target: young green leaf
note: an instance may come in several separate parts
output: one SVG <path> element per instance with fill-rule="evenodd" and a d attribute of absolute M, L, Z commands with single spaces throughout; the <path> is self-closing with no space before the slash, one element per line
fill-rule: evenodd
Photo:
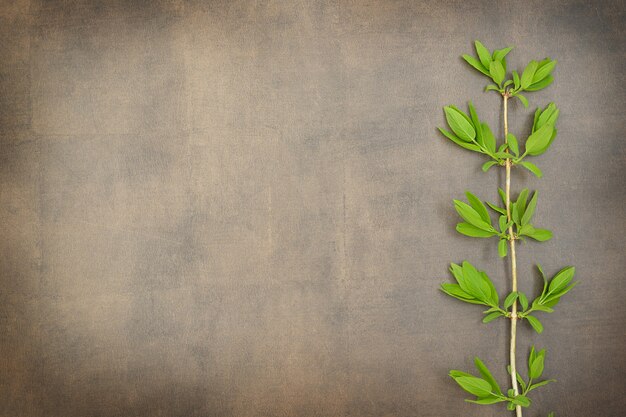
<path fill-rule="evenodd" d="M 556 382 L 556 380 L 554 379 L 551 379 L 547 380 L 541 381 L 531 385 L 528 389 L 528 393 L 529 392 L 542 386 L 548 385 L 547 384 L 552 382 Z"/>
<path fill-rule="evenodd" d="M 513 292 L 511 292 L 505 299 L 504 304 L 504 308 L 507 309 L 511 307 L 517 298 L 518 297 L 518 293 L 515 291 Z"/>
<path fill-rule="evenodd" d="M 548 75 L 547 77 L 542 80 L 531 85 L 526 88 L 525 89 L 525 90 L 530 91 L 537 91 L 547 87 L 548 86 L 552 83 L 554 79 L 552 75 Z"/>
<path fill-rule="evenodd" d="M 464 141 L 469 142 L 473 141 L 476 135 L 475 129 L 472 125 L 468 120 L 467 116 L 459 110 L 452 106 L 445 106 L 444 109 L 445 114 L 448 124 L 457 137 Z"/>
<path fill-rule="evenodd" d="M 551 125 L 546 124 L 530 135 L 527 140 L 525 145 L 527 154 L 535 156 L 541 154 L 548 147 L 552 137 L 554 129 Z"/>
<path fill-rule="evenodd" d="M 519 148 L 517 139 L 513 134 L 509 133 L 507 135 L 507 142 L 509 146 L 509 147 L 515 156 L 519 156 Z"/>
<path fill-rule="evenodd" d="M 482 170 L 483 172 L 487 172 L 492 166 L 497 165 L 497 162 L 495 161 L 488 161 L 482 165 Z"/>
<path fill-rule="evenodd" d="M 574 276 L 575 272 L 575 267 L 567 267 L 559 271 L 550 282 L 549 286 L 548 295 L 557 294 L 567 286 L 572 280 Z"/>
<path fill-rule="evenodd" d="M 521 227 L 518 233 L 520 235 L 527 236 L 533 239 L 541 242 L 549 240 L 553 237 L 552 232 L 546 229 L 541 229 L 535 228 L 529 224 L 528 224 Z"/>
<path fill-rule="evenodd" d="M 532 316 L 528 315 L 529 316 L 525 316 L 529 323 L 537 333 L 541 334 L 543 330 L 543 326 L 539 320 Z"/>
<path fill-rule="evenodd" d="M 489 126 L 485 123 L 481 123 L 482 127 L 483 142 L 485 147 L 489 152 L 494 153 L 496 150 L 496 141 L 494 136 Z"/>
<path fill-rule="evenodd" d="M 531 172 L 536 176 L 540 179 L 543 175 L 541 170 L 534 164 L 529 162 L 523 161 L 519 163 L 519 164 Z"/>
<path fill-rule="evenodd" d="M 502 256 L 502 258 L 507 256 L 508 249 L 507 242 L 509 242 L 505 239 L 500 239 L 498 245 L 498 253 L 501 258 Z"/>
<path fill-rule="evenodd" d="M 480 41 L 476 40 L 475 45 L 476 51 L 481 63 L 485 68 L 489 68 L 490 67 L 491 59 L 491 55 L 489 51 Z"/>
<path fill-rule="evenodd" d="M 528 301 L 527 297 L 524 293 L 520 292 L 519 293 L 519 299 L 522 310 L 523 311 L 527 310 L 528 306 Z"/>
<path fill-rule="evenodd" d="M 517 93 L 513 96 L 516 97 L 522 102 L 522 103 L 525 108 L 528 108 L 529 104 L 529 103 L 525 96 L 524 96 L 521 94 Z"/>
<path fill-rule="evenodd" d="M 544 364 L 545 350 L 541 350 L 543 351 L 538 352 L 536 357 L 530 365 L 529 376 L 532 379 L 536 379 L 540 378 L 543 372 L 544 368 Z"/>
<path fill-rule="evenodd" d="M 491 61 L 489 68 L 489 71 L 492 78 L 496 84 L 500 85 L 504 79 L 505 75 L 505 70 L 501 62 L 497 61 Z"/>
<path fill-rule="evenodd" d="M 502 315 L 500 312 L 492 312 L 483 318 L 482 322 L 484 323 L 488 323 L 494 320 Z"/>
<path fill-rule="evenodd" d="M 446 137 L 458 145 L 466 149 L 473 151 L 480 152 L 480 147 L 477 145 L 473 143 L 462 141 L 462 140 L 451 133 L 442 128 L 438 128 L 441 133 Z"/>
<path fill-rule="evenodd" d="M 462 56 L 465 61 L 474 68 L 482 73 L 487 76 L 490 77 L 490 75 L 488 69 L 483 66 L 481 62 L 474 57 L 466 54 Z"/>
<path fill-rule="evenodd" d="M 489 370 L 483 362 L 477 357 L 475 357 L 474 362 L 476 367 L 479 371 L 483 379 L 487 381 L 491 386 L 492 392 L 502 394 L 501 390 L 497 382 Z"/>
<path fill-rule="evenodd" d="M 521 86 L 523 89 L 527 89 L 532 83 L 534 75 L 538 66 L 537 62 L 533 60 L 527 65 L 522 74 L 521 79 Z"/>
<path fill-rule="evenodd" d="M 494 231 L 486 231 L 472 225 L 468 223 L 458 223 L 456 227 L 457 232 L 464 235 L 471 237 L 482 238 L 489 238 L 498 234 Z"/>
<path fill-rule="evenodd" d="M 477 116 L 476 111 L 471 101 L 468 104 L 468 105 L 470 112 L 470 118 L 474 127 L 476 134 L 476 141 L 481 145 L 483 145 L 482 131 L 482 127 L 480 121 Z"/>
<path fill-rule="evenodd" d="M 441 286 L 441 290 L 448 295 L 455 298 L 468 303 L 475 304 L 485 305 L 485 303 L 481 301 L 476 299 L 472 296 L 461 289 L 459 285 L 455 284 L 447 283 L 442 283 Z"/>
<path fill-rule="evenodd" d="M 531 400 L 527 397 L 522 395 L 518 395 L 511 399 L 511 402 L 516 405 L 519 405 L 523 407 L 529 407 L 531 404 Z"/>
<path fill-rule="evenodd" d="M 454 378 L 457 383 L 462 388 L 466 391 L 478 397 L 486 397 L 491 395 L 491 387 L 489 383 L 481 378 L 464 376 Z"/>
<path fill-rule="evenodd" d="M 482 405 L 488 405 L 506 401 L 506 400 L 501 397 L 495 396 L 492 395 L 487 397 L 481 398 L 477 400 L 471 400 L 467 399 L 464 401 L 471 403 Z"/>
<path fill-rule="evenodd" d="M 476 210 L 469 205 L 459 200 L 454 200 L 454 205 L 457 212 L 465 221 L 474 226 L 485 231 L 491 232 L 495 232 L 495 229 L 490 225 L 492 224 L 486 222 Z"/>
<path fill-rule="evenodd" d="M 542 80 L 548 76 L 553 70 L 557 64 L 557 60 L 550 60 L 550 58 L 546 58 L 546 59 L 540 62 L 536 71 L 533 77 L 532 83 L 536 83 Z"/>
<path fill-rule="evenodd" d="M 503 215 L 506 215 L 506 210 L 503 208 L 495 205 L 495 204 L 488 202 L 486 202 L 489 207 L 495 211 Z"/>
<path fill-rule="evenodd" d="M 492 55 L 493 59 L 493 60 L 500 61 L 502 61 L 506 56 L 513 48 L 511 47 L 507 47 L 502 49 L 496 50 L 495 49 Z"/>
<path fill-rule="evenodd" d="M 471 206 L 480 216 L 486 223 L 491 224 L 491 220 L 488 212 L 485 206 L 481 200 L 470 192 L 466 190 L 466 196 Z"/>
<path fill-rule="evenodd" d="M 513 78 L 514 84 L 514 89 L 516 90 L 520 88 L 520 78 L 517 72 L 518 71 L 512 71 Z"/>
<path fill-rule="evenodd" d="M 533 216 L 536 208 L 538 193 L 539 192 L 535 191 L 528 205 L 524 211 L 523 215 L 521 219 L 521 225 L 528 225 Z"/>

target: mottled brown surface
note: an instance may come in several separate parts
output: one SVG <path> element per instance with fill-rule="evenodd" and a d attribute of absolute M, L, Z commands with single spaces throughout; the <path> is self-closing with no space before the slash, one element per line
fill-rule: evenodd
<path fill-rule="evenodd" d="M 559 417 L 620 416 L 626 406 L 625 261 L 624 107 L 624 1 L 246 1 L 2 0 L 0 10 L 0 416 L 24 416 L 239 416 L 500 416 L 508 414 L 499 406 L 482 408 L 462 402 L 462 393 L 446 375 L 450 368 L 470 369 L 473 355 L 482 356 L 506 384 L 507 323 L 480 324 L 480 309 L 448 299 L 436 289 L 447 278 L 447 262 L 467 259 L 491 273 L 503 294 L 508 288 L 505 264 L 497 257 L 494 241 L 465 239 L 454 232 L 456 218 L 450 201 L 467 189 L 494 200 L 500 175 L 480 172 L 480 159 L 452 145 L 435 132 L 443 122 L 442 105 L 473 100 L 482 116 L 494 126 L 501 122 L 499 97 L 481 92 L 486 82 L 459 59 L 477 37 L 490 48 L 516 45 L 508 64 L 520 69 L 527 60 L 548 55 L 559 60 L 554 86 L 529 96 L 534 106 L 555 100 L 561 108 L 559 135 L 550 152 L 536 160 L 546 175 L 541 181 L 516 171 L 513 189 L 527 186 L 540 189 L 538 221 L 556 234 L 551 243 L 523 245 L 519 251 L 521 289 L 531 293 L 540 285 L 531 264 L 540 261 L 551 274 L 567 264 L 576 264 L 581 284 L 552 315 L 542 315 L 546 331 L 538 336 L 522 325 L 520 348 L 524 353 L 532 342 L 549 350 L 545 374 L 560 381 L 536 393 L 533 417 L 555 410 Z M 514 102 L 510 122 L 518 138 L 527 134 L 532 113 Z"/>

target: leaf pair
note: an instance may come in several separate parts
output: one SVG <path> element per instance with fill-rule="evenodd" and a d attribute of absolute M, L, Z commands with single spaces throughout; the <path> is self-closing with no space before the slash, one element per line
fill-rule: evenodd
<path fill-rule="evenodd" d="M 531 312 L 538 311 L 549 313 L 554 312 L 553 307 L 557 305 L 563 295 L 570 291 L 573 287 L 577 285 L 577 282 L 572 283 L 575 272 L 575 267 L 566 267 L 559 271 L 551 280 L 547 280 L 541 266 L 536 264 L 544 282 L 542 293 L 532 303 L 531 308 L 527 311 L 520 313 L 519 316 L 528 320 L 529 324 L 540 334 L 543 330 L 543 326 L 539 320 L 535 317 L 530 315 Z"/>
<path fill-rule="evenodd" d="M 497 382 L 485 364 L 477 357 L 473 360 L 482 377 L 477 377 L 468 373 L 456 370 L 452 370 L 449 374 L 462 389 L 471 394 L 476 396 L 475 400 L 465 400 L 469 402 L 484 405 L 493 404 L 507 401 L 511 404 L 526 407 L 530 406 L 531 402 L 529 398 L 523 395 L 515 395 L 510 389 L 506 396 L 502 392 Z"/>
<path fill-rule="evenodd" d="M 515 225 L 515 234 L 516 238 L 526 236 L 541 242 L 548 240 L 552 238 L 552 234 L 549 230 L 537 228 L 530 224 L 536 208 L 538 194 L 535 192 L 527 205 L 527 200 L 529 193 L 529 189 L 523 189 L 520 193 L 516 201 L 512 201 L 510 205 L 511 215 L 511 221 L 507 221 L 507 213 L 505 208 L 491 203 L 487 202 L 488 206 L 495 211 L 500 214 L 499 220 L 499 224 L 501 232 L 498 250 L 500 256 L 503 257 L 507 255 L 507 240 L 509 237 L 505 233 L 510 226 Z M 503 189 L 498 189 L 504 206 L 506 204 L 506 197 Z"/>
<path fill-rule="evenodd" d="M 490 52 L 480 41 L 476 40 L 475 43 L 475 47 L 478 59 L 469 55 L 463 55 L 463 59 L 474 68 L 486 76 L 490 78 L 499 86 L 501 86 L 506 76 L 506 56 L 512 49 L 512 47 L 508 47 Z"/>
<path fill-rule="evenodd" d="M 528 381 L 525 381 L 520 374 L 516 371 L 516 378 L 521 388 L 522 395 L 526 395 L 531 391 L 552 382 L 557 380 L 552 379 L 535 382 L 532 382 L 543 375 L 546 351 L 543 349 L 537 352 L 532 345 L 528 360 Z M 511 374 L 511 367 L 507 366 L 508 373 Z"/>
<path fill-rule="evenodd" d="M 498 307 L 499 303 L 499 296 L 492 281 L 485 272 L 479 271 L 472 265 L 468 262 L 464 261 L 461 266 L 455 263 L 451 263 L 450 270 L 458 284 L 445 283 L 441 285 L 441 290 L 447 294 L 462 301 L 474 304 L 485 305 L 491 307 Z"/>
<path fill-rule="evenodd" d="M 469 102 L 470 117 L 454 105 L 445 106 L 444 111 L 447 123 L 452 132 L 439 128 L 440 132 L 449 139 L 458 145 L 469 150 L 493 156 L 496 150 L 496 141 L 488 125 L 480 121 L 476 113 L 474 106 Z"/>
<path fill-rule="evenodd" d="M 463 202 L 459 200 L 454 200 L 455 209 L 465 222 L 457 224 L 456 229 L 461 234 L 472 237 L 486 238 L 503 234 L 498 232 L 492 225 L 490 216 L 484 204 L 478 197 L 467 191 L 466 194 L 469 204 Z"/>

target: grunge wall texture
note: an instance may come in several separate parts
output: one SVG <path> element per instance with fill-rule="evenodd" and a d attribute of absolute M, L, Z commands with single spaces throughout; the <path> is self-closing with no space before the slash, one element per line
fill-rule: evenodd
<path fill-rule="evenodd" d="M 468 259 L 491 274 L 503 294 L 509 288 L 506 264 L 497 257 L 495 241 L 466 239 L 453 231 L 456 219 L 451 200 L 468 188 L 484 198 L 496 199 L 497 172 L 481 173 L 481 159 L 454 146 L 435 131 L 444 123 L 442 105 L 473 100 L 481 116 L 493 126 L 500 126 L 501 99 L 482 91 L 486 80 L 460 60 L 478 38 L 491 48 L 514 45 L 508 65 L 520 69 L 527 61 L 548 55 L 559 60 L 553 87 L 529 96 L 534 107 L 555 100 L 560 107 L 559 136 L 548 153 L 537 160 L 545 175 L 542 181 L 515 171 L 514 186 L 540 189 L 537 223 L 553 229 L 556 238 L 546 244 L 528 243 L 519 250 L 521 289 L 532 293 L 540 284 L 532 265 L 539 261 L 550 274 L 571 263 L 582 283 L 552 314 L 541 316 L 547 331 L 538 337 L 524 324 L 520 334 L 522 357 L 531 343 L 549 349 L 546 374 L 559 382 L 535 393 L 534 417 L 556 410 L 559 417 L 619 416 L 626 406 L 626 332 L 624 239 L 626 198 L 624 129 L 625 7 L 623 1 L 244 1 L 2 0 L 0 8 L 0 416 L 168 416 L 424 416 L 503 416 L 503 407 L 483 408 L 462 402 L 462 391 L 446 376 L 450 368 L 470 369 L 473 355 L 481 355 L 504 383 L 508 332 L 505 320 L 482 326 L 480 309 L 460 304 L 436 291 L 440 282 L 448 280 L 447 262 Z M 513 101 L 510 122 L 517 137 L 526 137 L 533 115 Z"/>

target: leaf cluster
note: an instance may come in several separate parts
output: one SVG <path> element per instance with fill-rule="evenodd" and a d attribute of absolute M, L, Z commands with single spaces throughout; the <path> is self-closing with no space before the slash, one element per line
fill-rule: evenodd
<path fill-rule="evenodd" d="M 523 189 L 516 201 L 510 203 L 511 220 L 508 220 L 506 208 L 486 201 L 489 207 L 499 215 L 497 229 L 492 223 L 491 217 L 485 205 L 478 197 L 468 191 L 466 193 L 469 204 L 463 202 L 459 200 L 454 200 L 455 209 L 464 221 L 457 224 L 456 230 L 463 235 L 480 238 L 499 237 L 498 254 L 503 258 L 507 253 L 507 242 L 512 237 L 508 232 L 512 227 L 514 239 L 522 239 L 528 237 L 541 242 L 552 239 L 552 233 L 546 229 L 536 228 L 530 223 L 535 212 L 537 201 L 537 191 L 534 192 L 532 197 L 527 204 L 529 189 Z M 506 197 L 503 190 L 499 189 L 502 205 L 506 207 Z"/>
<path fill-rule="evenodd" d="M 527 295 L 520 291 L 514 291 L 508 294 L 501 307 L 498 293 L 492 281 L 486 273 L 478 270 L 468 262 L 464 261 L 461 266 L 451 263 L 450 271 L 458 283 L 441 283 L 441 290 L 448 295 L 459 300 L 472 304 L 484 305 L 489 308 L 482 313 L 486 315 L 482 321 L 487 323 L 499 317 L 512 317 L 512 305 L 519 301 L 520 309 L 516 314 L 519 319 L 526 319 L 537 333 L 542 333 L 543 325 L 532 313 L 541 312 L 552 313 L 563 295 L 569 292 L 578 282 L 572 283 L 575 271 L 575 267 L 566 267 L 561 270 L 550 280 L 546 278 L 540 265 L 537 266 L 544 283 L 542 292 L 530 304 Z"/>
<path fill-rule="evenodd" d="M 486 87 L 486 91 L 495 91 L 501 94 L 507 94 L 512 97 L 517 97 L 526 108 L 528 104 L 527 98 L 520 93 L 526 91 L 531 92 L 540 90 L 550 85 L 554 79 L 552 73 L 558 61 L 553 60 L 548 57 L 540 61 L 533 60 L 528 63 L 520 76 L 517 71 L 512 71 L 512 78 L 506 79 L 507 73 L 506 55 L 514 48 L 510 47 L 494 50 L 492 54 L 482 43 L 476 40 L 475 45 L 477 57 L 467 55 L 463 55 L 463 59 L 475 69 L 492 80 L 496 84 L 490 84 Z"/>
<path fill-rule="evenodd" d="M 521 392 L 516 395 L 513 389 L 509 389 L 505 395 L 493 375 L 484 363 L 477 357 L 474 358 L 474 363 L 480 374 L 480 377 L 458 370 L 451 370 L 449 374 L 462 389 L 477 397 L 474 399 L 466 399 L 465 401 L 477 404 L 484 405 L 506 402 L 508 410 L 514 410 L 517 405 L 524 407 L 529 407 L 531 403 L 528 393 L 551 382 L 556 382 L 552 379 L 537 381 L 543 375 L 545 358 L 546 352 L 544 348 L 538 353 L 532 345 L 528 360 L 528 381 L 524 380 L 520 373 L 516 371 L 516 378 L 521 388 Z M 507 369 L 510 375 L 512 369 L 508 365 Z"/>
<path fill-rule="evenodd" d="M 537 108 L 534 117 L 532 131 L 522 146 L 515 135 L 508 133 L 506 141 L 498 146 L 495 138 L 488 124 L 479 119 L 473 104 L 468 102 L 469 115 L 453 105 L 445 106 L 444 111 L 449 130 L 438 128 L 444 136 L 463 148 L 489 156 L 490 160 L 483 164 L 482 169 L 486 172 L 493 166 L 499 165 L 503 167 L 508 159 L 513 166 L 520 165 L 539 177 L 543 176 L 541 170 L 534 164 L 524 160 L 527 156 L 537 156 L 545 153 L 556 137 L 557 133 L 556 124 L 560 112 L 554 103 L 550 103 L 543 109 Z"/>

